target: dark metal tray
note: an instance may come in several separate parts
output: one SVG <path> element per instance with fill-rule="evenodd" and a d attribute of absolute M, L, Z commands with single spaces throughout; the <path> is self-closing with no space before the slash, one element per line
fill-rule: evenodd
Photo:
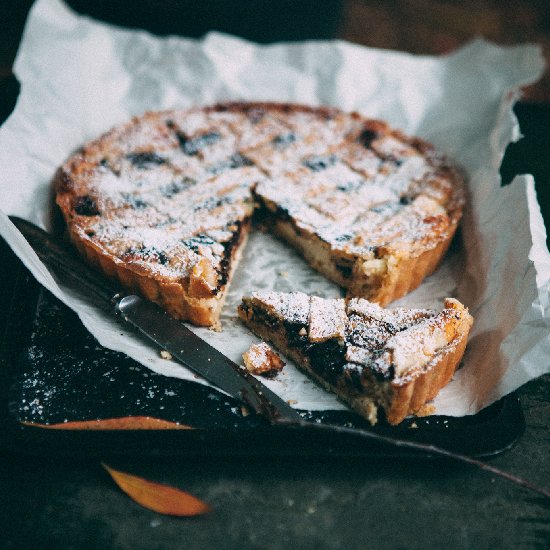
<path fill-rule="evenodd" d="M 0 445 L 21 452 L 51 455 L 82 456 L 136 455 L 225 456 L 390 456 L 417 455 L 417 452 L 346 434 L 287 427 L 272 427 L 255 415 L 242 416 L 239 402 L 205 386 L 156 374 L 124 355 L 101 347 L 82 325 L 75 314 L 39 285 L 4 242 L 0 239 L 0 297 L 2 305 L 0 316 Z M 451 451 L 486 458 L 509 449 L 524 431 L 524 418 L 517 396 L 513 393 L 476 415 L 460 418 L 436 416 L 408 419 L 396 427 L 380 424 L 373 428 L 355 413 L 346 411 L 310 412 L 308 417 L 315 422 L 362 428 L 384 435 L 439 446 Z M 194 426 L 195 430 L 51 430 L 25 425 L 21 422 L 48 423 L 129 416 L 150 416 Z"/>

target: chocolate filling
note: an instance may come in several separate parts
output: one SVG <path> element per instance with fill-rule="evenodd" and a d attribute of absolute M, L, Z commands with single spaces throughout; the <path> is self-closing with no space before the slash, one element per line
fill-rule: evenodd
<path fill-rule="evenodd" d="M 221 139 L 221 135 L 216 132 L 209 132 L 190 138 L 183 133 L 178 131 L 176 135 L 182 150 L 186 155 L 193 156 L 197 155 L 204 148 L 217 142 Z"/>
<path fill-rule="evenodd" d="M 303 165 L 316 172 L 322 171 L 335 164 L 338 158 L 334 155 L 329 156 L 314 156 L 306 158 L 302 161 Z"/>
<path fill-rule="evenodd" d="M 229 277 L 233 252 L 236 246 L 241 242 L 243 234 L 243 227 L 248 221 L 246 218 L 244 221 L 238 220 L 230 224 L 232 226 L 237 226 L 236 230 L 233 231 L 232 236 L 229 241 L 223 243 L 224 251 L 222 259 L 220 263 L 220 274 L 218 280 L 218 285 L 216 289 L 217 294 L 227 283 Z"/>
<path fill-rule="evenodd" d="M 357 139 L 358 142 L 366 148 L 370 148 L 373 141 L 375 141 L 379 136 L 378 132 L 373 131 L 366 128 L 359 136 Z"/>
<path fill-rule="evenodd" d="M 279 135 L 272 139 L 272 143 L 277 149 L 281 149 L 296 141 L 296 135 L 291 132 L 290 133 L 284 134 Z"/>
<path fill-rule="evenodd" d="M 208 210 L 212 210 L 223 205 L 223 204 L 227 204 L 231 203 L 233 199 L 230 197 L 226 196 L 221 198 L 212 197 L 206 200 L 202 203 L 194 206 L 193 208 L 195 211 L 204 209 Z"/>
<path fill-rule="evenodd" d="M 160 188 L 160 192 L 165 198 L 170 198 L 197 183 L 193 178 L 185 177 L 181 180 L 175 181 L 167 185 Z"/>
<path fill-rule="evenodd" d="M 165 265 L 169 263 L 169 257 L 163 252 L 154 247 L 146 247 L 142 245 L 141 246 L 129 247 L 124 251 L 123 258 L 125 262 L 134 261 L 145 260 L 149 261 L 153 259 L 157 261 L 160 265 Z"/>
<path fill-rule="evenodd" d="M 221 162 L 208 167 L 208 171 L 214 174 L 218 174 L 224 171 L 238 168 L 246 166 L 252 166 L 254 163 L 250 159 L 240 153 L 236 153 L 227 159 Z"/>
<path fill-rule="evenodd" d="M 140 210 L 147 208 L 149 204 L 141 198 L 129 193 L 122 193 L 121 195 L 127 206 L 133 209 Z"/>
<path fill-rule="evenodd" d="M 309 366 L 313 372 L 334 386 L 342 379 L 364 393 L 364 388 L 360 380 L 367 375 L 377 382 L 389 381 L 395 377 L 395 370 L 393 366 L 383 369 L 377 368 L 376 357 L 384 352 L 383 346 L 387 340 L 375 335 L 375 330 L 364 330 L 360 327 L 356 330 L 347 331 L 344 345 L 336 339 L 330 339 L 323 342 L 311 342 L 308 338 L 306 325 L 282 320 L 270 314 L 260 307 L 256 307 L 252 304 L 242 304 L 241 307 L 254 322 L 267 327 L 272 332 L 284 331 L 285 336 L 288 347 L 297 350 L 303 355 L 309 358 Z M 348 345 L 354 345 L 371 350 L 373 355 L 373 361 L 367 366 L 349 362 L 345 358 Z M 387 328 L 388 332 L 394 333 L 398 330 L 392 326 Z M 358 316 L 351 316 L 350 320 L 357 322 Z"/>
<path fill-rule="evenodd" d="M 166 163 L 166 159 L 153 152 L 136 152 L 127 154 L 126 157 L 132 164 L 132 165 L 141 170 L 149 169 L 155 166 L 161 165 Z"/>
<path fill-rule="evenodd" d="M 364 184 L 364 180 L 355 180 L 347 182 L 337 185 L 336 189 L 343 192 L 348 193 L 355 192 L 359 190 Z"/>
<path fill-rule="evenodd" d="M 95 216 L 100 214 L 100 212 L 96 201 L 89 195 L 80 196 L 76 198 L 73 204 L 73 208 L 75 212 L 79 215 L 86 216 Z"/>
<path fill-rule="evenodd" d="M 341 273 L 344 278 L 350 278 L 352 274 L 353 268 L 353 263 L 348 261 L 343 261 L 335 263 L 335 265 L 336 269 Z"/>
<path fill-rule="evenodd" d="M 317 343 L 310 342 L 306 334 L 300 334 L 306 328 L 303 324 L 284 321 L 272 316 L 260 308 L 257 308 L 252 305 L 247 311 L 251 315 L 255 322 L 268 327 L 274 331 L 283 330 L 289 346 L 310 358 L 310 366 L 313 371 L 332 384 L 336 384 L 336 381 L 342 376 L 342 369 L 345 363 L 345 346 L 340 345 L 338 341 L 333 339 Z"/>
<path fill-rule="evenodd" d="M 199 234 L 182 241 L 185 246 L 191 250 L 196 253 L 198 252 L 200 246 L 211 246 L 215 244 L 215 242 L 212 238 L 207 235 L 203 234 Z"/>

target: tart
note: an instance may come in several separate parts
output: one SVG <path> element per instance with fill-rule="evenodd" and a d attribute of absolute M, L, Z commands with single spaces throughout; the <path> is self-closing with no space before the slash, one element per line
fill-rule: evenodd
<path fill-rule="evenodd" d="M 417 413 L 449 382 L 462 358 L 473 319 L 466 308 L 456 299 L 446 299 L 442 310 L 396 308 L 387 310 L 363 298 L 341 299 L 326 299 L 301 293 L 257 292 L 243 299 L 238 311 L 240 317 L 253 332 L 271 343 L 316 381 L 374 424 L 377 420 L 378 410 L 383 410 L 388 423 L 393 425 L 401 422 L 406 416 Z"/>
<path fill-rule="evenodd" d="M 174 317 L 207 326 L 216 325 L 231 277 L 250 228 L 252 216 L 298 250 L 313 267 L 348 290 L 348 296 L 359 296 L 384 305 L 418 286 L 424 277 L 434 270 L 447 249 L 461 217 L 464 201 L 464 185 L 460 174 L 425 141 L 405 136 L 382 122 L 330 108 L 271 103 L 228 103 L 207 107 L 147 113 L 117 127 L 83 147 L 58 170 L 55 180 L 56 200 L 65 219 L 71 240 L 87 260 L 128 288 L 163 306 Z"/>

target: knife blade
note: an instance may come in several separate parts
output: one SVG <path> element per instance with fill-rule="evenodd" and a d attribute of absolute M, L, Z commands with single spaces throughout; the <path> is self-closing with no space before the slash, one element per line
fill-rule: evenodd
<path fill-rule="evenodd" d="M 27 240 L 39 257 L 60 279 L 94 297 L 102 309 L 110 311 L 134 327 L 158 346 L 167 351 L 185 366 L 233 397 L 240 400 L 273 423 L 304 423 L 302 416 L 285 401 L 279 397 L 253 376 L 243 367 L 239 366 L 199 337 L 181 322 L 171 317 L 157 305 L 138 296 L 124 291 L 79 259 L 70 248 L 60 240 L 28 221 L 11 215 L 10 219 Z"/>

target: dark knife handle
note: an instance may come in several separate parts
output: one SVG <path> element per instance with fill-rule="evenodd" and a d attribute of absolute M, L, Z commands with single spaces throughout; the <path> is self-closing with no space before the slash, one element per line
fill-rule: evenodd
<path fill-rule="evenodd" d="M 64 283 L 87 292 L 99 300 L 103 309 L 111 309 L 114 305 L 113 299 L 118 295 L 121 289 L 97 272 L 74 254 L 74 249 L 71 249 L 60 240 L 28 221 L 14 216 L 10 216 L 11 221 L 27 240 L 43 263 L 57 275 L 62 274 Z"/>

